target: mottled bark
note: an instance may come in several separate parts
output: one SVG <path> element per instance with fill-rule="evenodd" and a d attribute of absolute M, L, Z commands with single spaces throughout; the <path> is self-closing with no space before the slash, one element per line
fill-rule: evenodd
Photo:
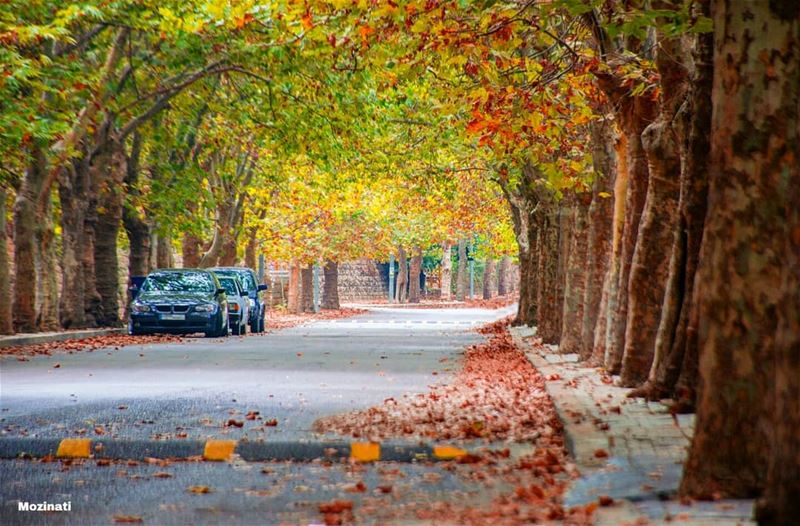
<path fill-rule="evenodd" d="M 287 289 L 287 310 L 291 313 L 297 313 L 301 312 L 300 289 L 301 275 L 300 266 L 295 262 L 291 262 L 289 269 L 289 277 Z"/>
<path fill-rule="evenodd" d="M 637 386 L 646 380 L 653 361 L 656 340 L 669 272 L 669 258 L 667 253 L 671 247 L 674 236 L 680 188 L 681 158 L 679 148 L 686 130 L 678 113 L 686 98 L 688 87 L 688 69 L 684 62 L 687 52 L 680 38 L 665 38 L 659 35 L 656 63 L 661 79 L 662 92 L 659 116 L 643 132 L 642 139 L 648 162 L 648 176 L 647 195 L 639 229 L 629 282 L 629 304 L 620 383 L 625 386 Z M 665 8 L 678 8 L 668 0 L 655 4 Z"/>
<path fill-rule="evenodd" d="M 313 281 L 313 264 L 308 264 L 310 265 L 301 268 L 301 312 L 315 312 L 314 306 Z"/>
<path fill-rule="evenodd" d="M 41 195 L 41 199 L 45 201 L 44 206 L 40 206 L 39 216 L 41 220 L 37 223 L 36 234 L 36 240 L 38 244 L 38 253 L 36 273 L 37 277 L 37 329 L 43 331 L 55 331 L 60 329 L 59 313 L 58 266 L 58 257 L 53 214 L 53 208 L 50 195 Z"/>
<path fill-rule="evenodd" d="M 468 267 L 466 247 L 467 247 L 467 240 L 462 238 L 458 242 L 458 253 L 456 285 L 456 301 L 464 301 L 466 298 L 468 287 Z"/>
<path fill-rule="evenodd" d="M 89 187 L 88 175 L 89 171 L 88 161 L 84 155 L 72 160 L 69 166 L 62 168 L 59 175 L 59 194 L 61 209 L 62 247 L 62 289 L 59 302 L 60 321 L 63 328 L 82 328 L 90 325 L 94 322 L 87 317 L 85 306 L 86 287 L 83 260 L 85 237 L 84 221 L 88 204 L 87 194 Z"/>
<path fill-rule="evenodd" d="M 409 292 L 408 299 L 409 303 L 419 303 L 421 298 L 421 282 L 422 260 L 422 249 L 418 245 L 414 250 L 414 254 L 410 260 L 409 273 Z"/>
<path fill-rule="evenodd" d="M 493 298 L 496 290 L 496 270 L 495 259 L 491 256 L 486 258 L 483 277 L 483 299 L 489 299 Z"/>
<path fill-rule="evenodd" d="M 700 386 L 695 430 L 680 490 L 683 495 L 731 498 L 753 497 L 765 490 L 766 499 L 759 510 L 759 524 L 796 524 L 800 518 L 800 456 L 798 452 L 800 383 L 800 298 L 798 284 L 800 229 L 797 204 L 800 197 L 800 113 L 797 90 L 800 80 L 800 8 L 797 3 L 715 0 L 712 5 L 715 46 L 708 207 L 693 297 L 698 305 L 698 343 L 700 351 Z"/>
<path fill-rule="evenodd" d="M 104 151 L 94 157 L 92 164 L 93 193 L 97 195 L 98 204 L 97 211 L 97 220 L 95 232 L 94 259 L 97 289 L 101 299 L 101 306 L 96 315 L 98 326 L 115 326 L 120 324 L 119 279 L 119 266 L 117 252 L 117 241 L 122 218 L 124 194 L 123 182 L 126 175 L 126 158 L 122 145 L 111 139 L 104 145 Z"/>
<path fill-rule="evenodd" d="M 183 267 L 186 268 L 198 268 L 200 265 L 200 261 L 203 250 L 203 241 L 199 236 L 192 232 L 185 232 L 182 237 L 181 244 L 181 248 Z"/>
<path fill-rule="evenodd" d="M 6 229 L 7 190 L 4 186 L 0 188 L 0 334 L 10 334 L 14 333 L 13 326 L 12 303 L 10 261 L 8 250 L 8 237 Z"/>
<path fill-rule="evenodd" d="M 250 228 L 247 234 L 247 243 L 245 248 L 244 265 L 247 267 L 255 270 L 257 266 L 257 232 L 256 228 Z"/>
<path fill-rule="evenodd" d="M 612 123 L 602 118 L 591 125 L 594 178 L 592 189 L 592 200 L 588 213 L 589 229 L 587 243 L 585 291 L 583 302 L 584 312 L 581 324 L 581 341 L 579 351 L 581 361 L 591 357 L 595 348 L 595 337 L 598 321 L 605 327 L 605 309 L 607 309 L 607 296 L 604 292 L 605 277 L 608 272 L 613 247 L 611 241 L 613 221 L 614 202 L 612 198 L 615 166 L 614 137 Z M 599 364 L 602 360 L 597 359 L 594 363 Z M 600 333 L 605 338 L 604 328 Z"/>
<path fill-rule="evenodd" d="M 696 303 L 691 301 L 702 238 L 707 205 L 709 140 L 711 124 L 711 94 L 713 75 L 713 33 L 697 35 L 694 53 L 694 71 L 686 111 L 689 130 L 682 151 L 684 161 L 681 175 L 678 223 L 675 229 L 669 275 L 655 347 L 654 361 L 646 384 L 633 392 L 631 396 L 643 396 L 654 401 L 671 395 L 677 400 L 674 409 L 681 411 L 693 410 L 696 398 L 698 353 L 697 346 Z M 708 3 L 701 3 L 704 10 L 707 17 Z"/>
<path fill-rule="evenodd" d="M 396 283 L 395 299 L 397 303 L 404 303 L 407 301 L 408 289 L 408 263 L 406 253 L 404 247 L 400 246 L 398 248 L 398 271 Z"/>
<path fill-rule="evenodd" d="M 567 239 L 569 246 L 565 271 L 562 331 L 560 339 L 560 353 L 581 353 L 583 349 L 582 340 L 583 321 L 585 308 L 584 302 L 587 276 L 587 260 L 589 225 L 589 208 L 591 204 L 592 196 L 591 192 L 585 192 L 577 195 L 571 211 L 572 217 L 572 227 Z"/>
<path fill-rule="evenodd" d="M 15 330 L 19 332 L 32 332 L 37 330 L 37 279 L 36 270 L 40 253 L 36 241 L 37 224 L 40 220 L 37 210 L 46 174 L 46 162 L 44 154 L 39 147 L 34 147 L 31 152 L 31 159 L 18 190 L 14 206 L 14 254 L 15 284 L 13 302 L 13 317 Z"/>
<path fill-rule="evenodd" d="M 536 275 L 537 287 L 537 333 L 544 343 L 558 344 L 561 332 L 561 314 L 563 302 L 560 289 L 558 272 L 559 250 L 559 231 L 560 221 L 557 205 L 551 199 L 540 202 L 537 220 L 537 237 L 538 241 L 536 249 L 537 259 Z"/>
<path fill-rule="evenodd" d="M 338 291 L 338 261 L 327 260 L 323 268 L 324 280 L 324 285 L 322 293 L 321 308 L 329 310 L 338 310 L 340 307 L 340 303 Z"/>
<path fill-rule="evenodd" d="M 446 300 L 450 300 L 452 296 L 451 286 L 452 288 L 452 261 L 451 257 L 452 249 L 452 244 L 443 241 L 442 246 L 443 253 L 441 263 L 441 299 Z"/>
<path fill-rule="evenodd" d="M 218 261 L 218 265 L 223 266 L 236 266 L 237 262 L 237 243 L 235 234 L 227 238 L 224 244 Z"/>
<path fill-rule="evenodd" d="M 510 293 L 510 282 L 509 284 L 511 268 L 511 257 L 505 254 L 500 260 L 498 268 L 498 295 L 504 296 Z M 522 263 L 520 266 L 520 272 L 522 275 Z"/>

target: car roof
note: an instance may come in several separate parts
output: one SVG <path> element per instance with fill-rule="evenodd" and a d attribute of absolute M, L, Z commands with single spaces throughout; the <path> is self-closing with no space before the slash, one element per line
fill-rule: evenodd
<path fill-rule="evenodd" d="M 189 273 L 187 272 L 212 274 L 208 269 L 188 268 L 167 268 L 163 269 L 155 269 L 148 274 L 165 273 Z"/>
<path fill-rule="evenodd" d="M 207 270 L 218 272 L 226 272 L 224 271 L 233 272 L 246 272 L 255 273 L 252 268 L 246 267 L 212 267 Z"/>

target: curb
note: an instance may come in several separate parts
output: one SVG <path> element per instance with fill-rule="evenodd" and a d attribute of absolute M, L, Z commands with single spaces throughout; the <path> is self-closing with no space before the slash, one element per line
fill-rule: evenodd
<path fill-rule="evenodd" d="M 60 332 L 38 333 L 13 335 L 0 337 L 0 349 L 5 348 L 26 345 L 47 343 L 102 336 L 113 334 L 124 334 L 127 330 L 123 328 L 108 328 L 106 329 L 96 329 Z"/>
<path fill-rule="evenodd" d="M 404 462 L 456 460 L 469 454 L 466 450 L 450 445 L 428 445 L 384 444 L 369 442 L 268 442 L 262 443 L 231 440 L 209 440 L 205 441 L 187 440 L 175 441 L 93 439 L 85 438 L 1 438 L 0 443 L 0 458 L 10 459 L 25 458 L 84 458 L 117 460 L 174 459 L 201 459 L 207 461 L 230 461 L 235 455 L 246 461 L 311 461 L 319 459 L 341 460 L 345 459 L 361 462 L 385 461 Z"/>

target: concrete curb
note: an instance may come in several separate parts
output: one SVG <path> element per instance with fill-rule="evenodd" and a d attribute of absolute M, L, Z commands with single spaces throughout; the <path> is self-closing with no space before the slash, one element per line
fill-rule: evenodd
<path fill-rule="evenodd" d="M 122 328 L 108 328 L 104 329 L 92 329 L 72 331 L 20 334 L 0 337 L 0 348 L 5 348 L 25 345 L 49 343 L 53 342 L 64 341 L 116 334 L 122 334 L 126 333 L 126 329 Z"/>
<path fill-rule="evenodd" d="M 350 459 L 361 462 L 386 461 L 403 462 L 457 460 L 469 454 L 466 450 L 451 445 L 385 444 L 366 442 L 241 442 L 233 440 L 169 440 L 165 441 L 74 438 L 0 438 L 0 458 L 84 458 L 118 460 L 143 460 L 147 458 L 166 459 L 202 459 L 208 461 L 224 461 L 232 459 L 235 455 L 246 461 L 297 461 L 306 462 L 320 459 L 341 460 Z"/>

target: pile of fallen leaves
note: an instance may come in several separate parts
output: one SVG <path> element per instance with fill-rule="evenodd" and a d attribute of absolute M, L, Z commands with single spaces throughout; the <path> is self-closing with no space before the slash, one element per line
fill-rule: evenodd
<path fill-rule="evenodd" d="M 122 334 L 113 334 L 86 338 L 27 345 L 22 345 L 0 348 L 0 356 L 17 356 L 24 360 L 24 356 L 43 355 L 51 355 L 55 353 L 62 353 L 73 354 L 77 352 L 90 352 L 102 349 L 118 349 L 126 346 L 171 343 L 176 343 L 182 341 L 181 336 L 167 335 L 133 336 Z"/>
<path fill-rule="evenodd" d="M 545 380 L 514 345 L 504 325 L 497 323 L 488 328 L 495 331 L 487 342 L 467 348 L 462 369 L 451 384 L 434 386 L 428 393 L 386 399 L 382 405 L 364 410 L 321 418 L 315 424 L 315 432 L 331 432 L 379 441 L 391 437 L 437 440 L 475 439 L 523 441 L 560 436 L 560 424 L 545 388 Z"/>
<path fill-rule="evenodd" d="M 296 314 L 288 313 L 285 309 L 268 309 L 266 316 L 266 327 L 267 331 L 284 329 L 293 327 L 318 320 L 329 320 L 347 318 L 367 313 L 367 310 L 358 308 L 342 308 L 335 310 L 322 310 L 316 313 L 302 313 Z"/>

